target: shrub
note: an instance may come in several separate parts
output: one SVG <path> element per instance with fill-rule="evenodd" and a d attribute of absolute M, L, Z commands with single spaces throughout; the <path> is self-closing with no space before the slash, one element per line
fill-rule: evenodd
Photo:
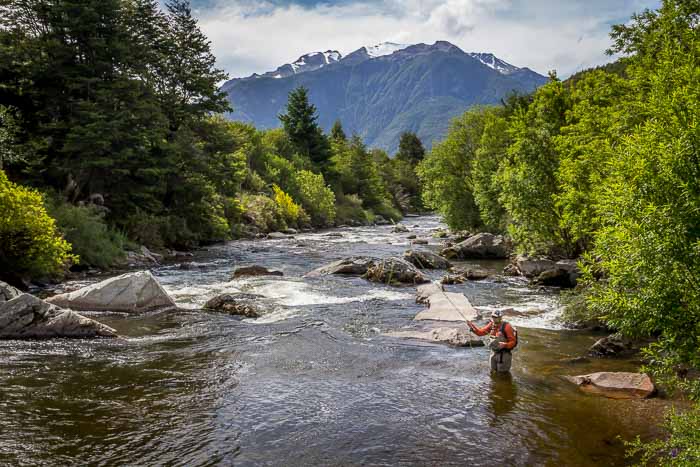
<path fill-rule="evenodd" d="M 335 219 L 335 196 L 332 190 L 326 186 L 323 176 L 306 170 L 301 170 L 295 176 L 295 183 L 299 192 L 301 203 L 305 210 L 309 213 L 312 222 L 314 226 L 324 226 L 331 225 Z"/>
<path fill-rule="evenodd" d="M 288 225 L 298 225 L 299 218 L 303 210 L 300 205 L 296 204 L 293 199 L 278 186 L 273 184 L 274 200 L 281 212 L 284 219 Z"/>
<path fill-rule="evenodd" d="M 9 181 L 4 171 L 0 170 L 0 274 L 12 274 L 15 278 L 59 275 L 65 266 L 71 262 L 77 262 L 78 258 L 71 253 L 71 246 L 59 233 L 54 219 L 49 216 L 44 205 L 44 198 L 39 192 L 21 186 Z"/>
<path fill-rule="evenodd" d="M 65 239 L 72 244 L 73 252 L 79 255 L 82 264 L 102 268 L 107 268 L 116 264 L 124 255 L 124 247 L 127 241 L 125 235 L 120 232 L 108 227 L 104 220 L 103 216 L 94 206 L 77 206 L 62 202 L 55 202 L 49 204 L 49 209 Z"/>
<path fill-rule="evenodd" d="M 360 222 L 364 224 L 369 223 L 370 221 L 369 213 L 362 208 L 362 201 L 357 194 L 340 196 L 336 208 L 336 220 L 338 224 L 350 224 L 356 222 Z"/>
<path fill-rule="evenodd" d="M 241 203 L 244 209 L 244 216 L 256 226 L 261 232 L 269 232 L 283 230 L 287 227 L 283 214 L 280 208 L 274 200 L 264 195 L 256 195 L 244 194 L 241 200 Z"/>
<path fill-rule="evenodd" d="M 683 413 L 678 413 L 673 409 L 669 414 L 665 426 L 669 433 L 669 437 L 664 440 L 655 440 L 651 442 L 642 442 L 639 438 L 628 445 L 630 449 L 628 453 L 630 457 L 637 456 L 641 457 L 640 465 L 662 465 L 690 467 L 700 465 L 700 406 L 696 406 Z"/>

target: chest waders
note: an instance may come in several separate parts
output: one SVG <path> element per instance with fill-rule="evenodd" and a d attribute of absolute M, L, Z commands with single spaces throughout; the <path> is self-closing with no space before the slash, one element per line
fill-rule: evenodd
<path fill-rule="evenodd" d="M 492 338 L 490 345 L 491 351 L 490 360 L 491 370 L 498 372 L 509 372 L 512 364 L 512 352 L 508 349 L 499 349 L 498 344 L 502 342 L 506 342 L 505 332 L 501 332 L 499 336 Z"/>

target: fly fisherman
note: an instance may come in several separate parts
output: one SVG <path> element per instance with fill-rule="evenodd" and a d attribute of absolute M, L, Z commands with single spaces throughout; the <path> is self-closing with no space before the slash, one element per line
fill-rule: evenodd
<path fill-rule="evenodd" d="M 492 313 L 490 322 L 482 328 L 477 327 L 473 322 L 467 321 L 471 331 L 480 337 L 489 334 L 491 341 L 489 345 L 491 350 L 490 358 L 491 370 L 497 372 L 509 372 L 511 367 L 512 359 L 512 355 L 511 351 L 517 344 L 517 340 L 516 333 L 511 324 L 503 321 L 503 313 L 497 310 Z"/>

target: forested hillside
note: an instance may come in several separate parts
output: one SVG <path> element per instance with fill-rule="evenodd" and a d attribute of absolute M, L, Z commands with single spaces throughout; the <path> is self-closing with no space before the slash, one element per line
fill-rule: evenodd
<path fill-rule="evenodd" d="M 399 219 L 404 212 L 421 208 L 413 167 L 418 161 L 400 156 L 392 160 L 383 151 L 369 151 L 357 137 L 345 136 L 340 121 L 328 136 L 321 129 L 305 88 L 294 89 L 280 123 L 285 129 L 261 131 L 248 124 L 228 121 L 220 115 L 232 109 L 217 86 L 227 75 L 216 68 L 209 42 L 200 30 L 186 0 L 171 0 L 163 11 L 158 2 L 149 0 L 34 1 L 3 1 L 0 12 L 0 177 L 0 244 L 0 277 L 20 285 L 30 278 L 58 276 L 75 264 L 107 268 L 122 263 L 125 250 L 144 245 L 154 249 L 189 248 L 212 242 L 280 230 Z M 411 133 L 408 140 L 423 148 Z"/>
<path fill-rule="evenodd" d="M 453 228 L 508 232 L 521 253 L 581 259 L 584 276 L 571 310 L 586 318 L 599 320 L 631 337 L 656 337 L 655 343 L 647 349 L 646 360 L 659 379 L 688 390 L 692 397 L 700 398 L 700 383 L 696 376 L 683 378 L 700 366 L 700 39 L 699 35 L 700 1 L 665 0 L 661 9 L 636 14 L 630 24 L 614 26 L 612 52 L 624 56 L 616 65 L 581 73 L 564 83 L 553 75 L 550 82 L 528 97 L 512 97 L 505 106 L 475 108 L 453 121 L 448 137 L 431 151 L 418 168 L 427 205 L 439 211 Z M 698 411 L 674 425 L 685 461 L 674 465 L 692 465 L 698 458 Z"/>

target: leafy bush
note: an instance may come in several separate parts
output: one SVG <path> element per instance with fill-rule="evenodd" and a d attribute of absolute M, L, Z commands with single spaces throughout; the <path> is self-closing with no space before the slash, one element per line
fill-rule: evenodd
<path fill-rule="evenodd" d="M 336 221 L 339 225 L 350 224 L 357 222 L 365 224 L 370 222 L 369 213 L 362 208 L 362 201 L 358 195 L 352 194 L 354 195 L 348 195 L 338 198 L 338 202 L 336 208 Z"/>
<path fill-rule="evenodd" d="M 669 437 L 664 440 L 656 440 L 649 442 L 643 442 L 639 438 L 628 445 L 631 449 L 627 452 L 630 457 L 640 456 L 640 465 L 663 465 L 681 467 L 694 467 L 700 464 L 700 406 L 696 406 L 682 414 L 672 410 L 669 414 L 665 426 L 669 433 Z"/>
<path fill-rule="evenodd" d="M 323 226 L 332 225 L 335 219 L 335 196 L 332 190 L 326 186 L 323 176 L 306 170 L 302 170 L 295 174 L 295 183 L 297 187 L 302 205 L 309 214 L 312 222 L 314 226 Z"/>
<path fill-rule="evenodd" d="M 4 171 L 0 170 L 0 270 L 4 274 L 12 274 L 16 277 L 36 277 L 60 274 L 65 266 L 71 262 L 77 262 L 78 258 L 71 253 L 71 246 L 59 233 L 54 219 L 49 216 L 44 205 L 44 198 L 39 192 L 21 186 L 9 181 Z"/>
<path fill-rule="evenodd" d="M 127 241 L 125 235 L 107 226 L 101 213 L 94 206 L 77 206 L 55 200 L 49 206 L 49 211 L 56 220 L 57 225 L 64 236 L 72 245 L 74 253 L 78 254 L 82 264 L 102 268 L 108 268 L 116 264 L 124 255 L 124 248 Z"/>
<path fill-rule="evenodd" d="M 301 221 L 303 221 L 308 217 L 301 206 L 295 203 L 293 199 L 278 186 L 274 184 L 273 188 L 274 194 L 274 199 L 281 212 L 283 217 L 288 225 L 299 226 Z"/>
<path fill-rule="evenodd" d="M 283 230 L 287 228 L 282 210 L 274 200 L 264 195 L 256 195 L 244 194 L 241 201 L 244 211 L 244 217 L 246 218 L 262 232 L 270 232 Z"/>

